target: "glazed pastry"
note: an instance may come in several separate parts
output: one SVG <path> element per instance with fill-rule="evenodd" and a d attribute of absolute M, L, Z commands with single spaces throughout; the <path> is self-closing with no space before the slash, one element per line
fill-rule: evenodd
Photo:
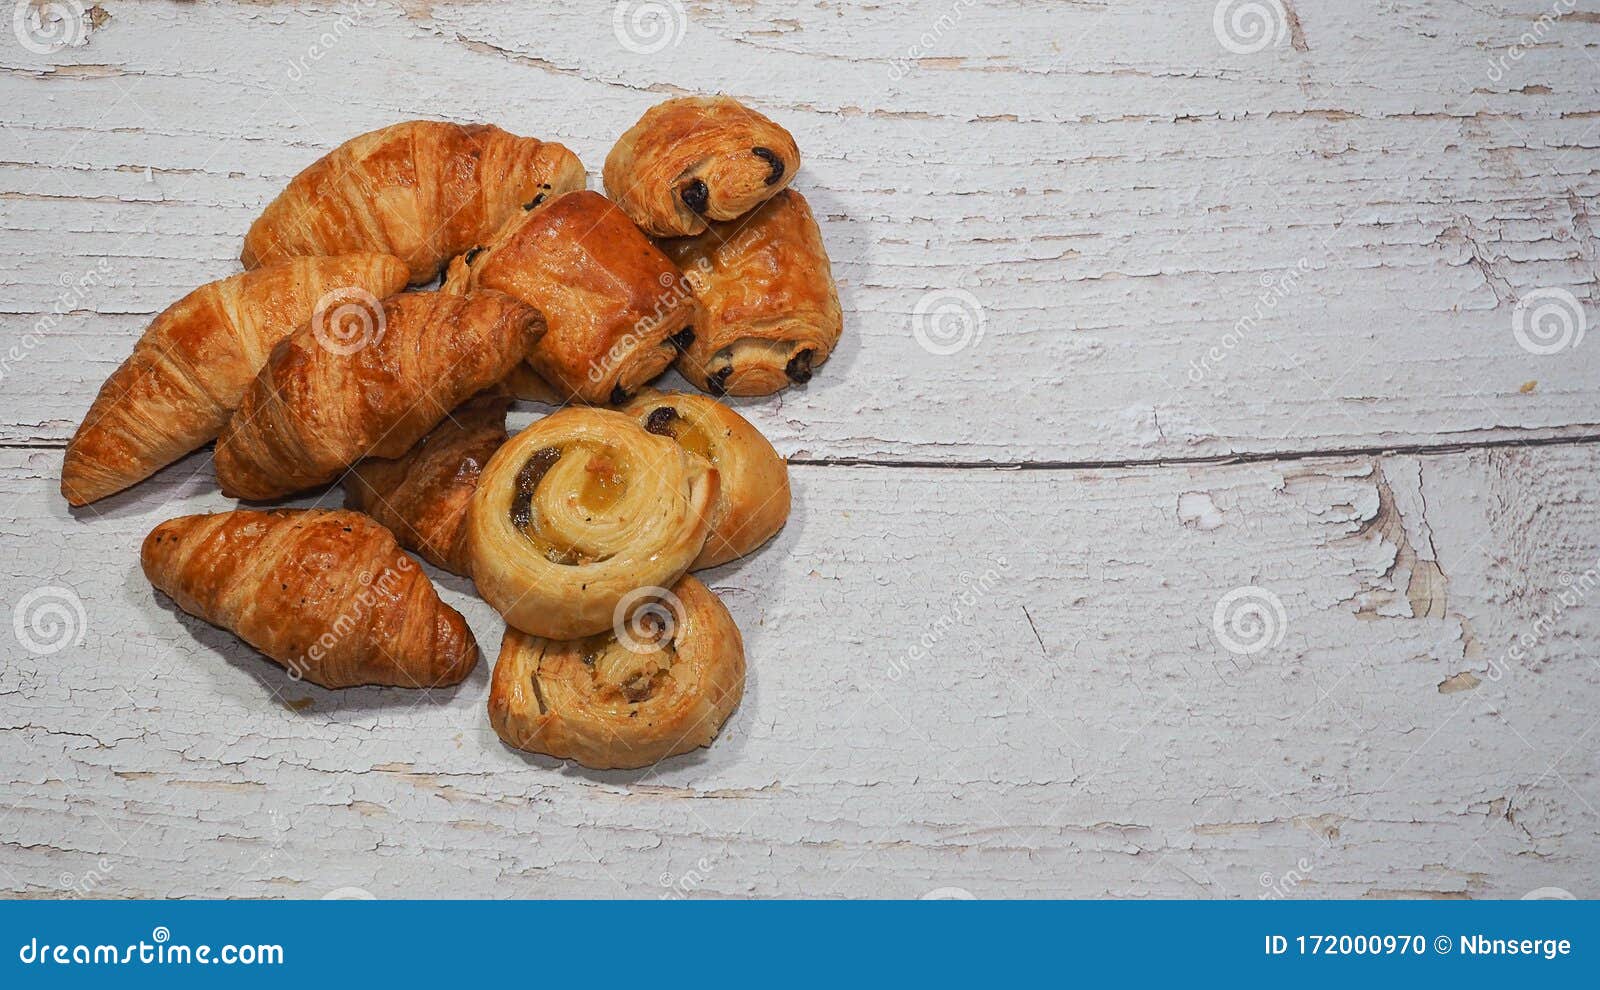
<path fill-rule="evenodd" d="M 507 296 L 490 292 L 462 296 L 415 291 L 389 297 L 376 312 L 348 315 L 364 332 L 307 326 L 279 344 L 217 439 L 215 465 L 224 495 L 253 500 L 276 498 L 331 481 L 363 456 L 398 458 L 464 400 L 502 380 L 544 330 L 537 311 Z"/>
<path fill-rule="evenodd" d="M 508 628 L 494 669 L 488 706 L 490 721 L 499 737 L 511 747 L 576 761 L 593 769 L 639 768 L 711 743 L 742 697 L 746 662 L 740 633 L 720 600 L 696 578 L 685 576 L 658 602 L 642 602 L 623 628 L 576 641 L 545 640 Z"/>
<path fill-rule="evenodd" d="M 712 507 L 709 533 L 704 547 L 690 569 L 709 568 L 746 555 L 770 539 L 785 524 L 790 508 L 790 491 L 786 463 L 754 426 L 726 405 L 704 396 L 678 392 L 668 393 L 648 390 L 623 408 L 650 432 L 675 439 L 681 446 L 711 463 L 718 473 L 719 495 Z"/>
<path fill-rule="evenodd" d="M 696 303 L 688 284 L 671 260 L 653 245 L 616 206 L 595 191 L 572 192 L 514 220 L 488 244 L 457 259 L 449 268 L 447 291 L 490 289 L 504 292 L 540 310 L 550 329 L 528 357 L 531 368 L 564 400 L 594 404 L 621 403 L 666 369 L 691 338 Z"/>
<path fill-rule="evenodd" d="M 815 368 L 825 362 L 842 334 L 842 316 L 831 269 L 815 219 L 802 195 L 787 189 L 745 219 L 715 225 L 696 238 L 661 243 L 686 274 L 701 304 L 693 339 L 675 365 L 693 385 L 714 395 L 764 396 L 790 384 L 808 382 Z"/>
<path fill-rule="evenodd" d="M 663 238 L 703 233 L 708 222 L 739 218 L 787 186 L 800 166 L 799 151 L 791 134 L 763 115 L 728 97 L 670 99 L 651 108 L 622 136 L 607 157 L 602 175 L 607 193 L 638 226 L 651 235 Z"/>
<path fill-rule="evenodd" d="M 472 576 L 480 593 L 514 627 L 537 636 L 566 640 L 596 634 L 612 626 L 615 609 L 628 593 L 647 586 L 668 587 L 686 571 L 704 547 L 711 507 L 717 499 L 717 475 L 708 463 L 667 438 L 647 433 L 637 421 L 619 412 L 571 406 L 539 420 L 504 444 L 487 464 L 469 510 L 469 550 Z"/>
<path fill-rule="evenodd" d="M 275 345 L 320 311 L 353 297 L 380 298 L 404 287 L 408 269 L 399 258 L 376 254 L 355 254 L 299 259 L 209 283 L 189 293 L 155 318 L 135 346 L 132 355 L 107 379 L 65 451 L 60 492 L 74 507 L 83 505 L 129 487 L 215 438 Z"/>
<path fill-rule="evenodd" d="M 146 577 L 185 611 L 232 632 L 289 670 L 291 675 L 329 688 L 375 685 L 427 688 L 460 683 L 477 663 L 478 647 L 461 614 L 441 602 L 420 566 L 400 550 L 390 532 L 361 514 L 341 511 L 285 510 L 269 513 L 241 510 L 180 517 L 161 523 L 144 539 L 140 560 Z"/>
<path fill-rule="evenodd" d="M 492 125 L 467 125 L 421 120 L 395 124 L 350 139 L 298 174 L 266 208 L 247 233 L 241 259 L 247 269 L 293 257 L 379 250 L 405 259 L 413 285 L 429 282 L 451 258 L 488 238 L 516 212 L 585 185 L 585 172 L 579 159 L 562 145 L 514 135 Z"/>
<path fill-rule="evenodd" d="M 401 457 L 395 459 L 369 458 L 357 463 L 344 478 L 346 508 L 364 512 L 393 532 L 402 546 L 421 555 L 424 560 L 452 573 L 468 575 L 466 511 L 484 465 L 506 439 L 505 417 L 512 398 L 494 392 L 483 394 L 457 409 Z"/>

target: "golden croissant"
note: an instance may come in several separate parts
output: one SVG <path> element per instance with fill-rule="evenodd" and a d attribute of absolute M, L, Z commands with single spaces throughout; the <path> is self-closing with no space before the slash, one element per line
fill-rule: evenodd
<path fill-rule="evenodd" d="M 466 515 L 485 463 L 507 438 L 505 420 L 511 397 L 488 392 L 461 406 L 398 459 L 368 458 L 355 465 L 344 479 L 347 508 L 366 513 L 393 532 L 402 546 L 420 554 L 426 561 L 456 574 L 469 574 Z"/>
<path fill-rule="evenodd" d="M 247 269 L 292 257 L 378 250 L 404 258 L 413 284 L 428 283 L 451 258 L 490 237 L 519 209 L 531 209 L 545 199 L 585 186 L 585 172 L 579 159 L 563 145 L 515 135 L 494 126 L 419 120 L 391 125 L 348 140 L 295 176 L 249 228 L 240 258 Z"/>
<path fill-rule="evenodd" d="M 745 677 L 745 655 L 739 631 L 721 601 L 696 578 L 685 576 L 657 600 L 644 599 L 614 630 L 576 641 L 543 640 L 508 627 L 494 671 L 488 705 L 490 722 L 502 741 L 515 748 L 571 760 L 594 769 L 637 768 L 710 744 L 741 699 Z"/>
<path fill-rule="evenodd" d="M 541 310 L 549 329 L 533 350 L 527 363 L 561 398 L 593 404 L 621 403 L 666 369 L 693 337 L 694 295 L 672 261 L 655 247 L 616 206 L 596 191 L 572 192 L 511 221 L 491 243 L 451 263 L 447 290 L 488 289 L 502 291 Z"/>
<path fill-rule="evenodd" d="M 827 360 L 842 333 L 842 316 L 831 268 L 817 224 L 805 199 L 791 188 L 772 198 L 747 218 L 713 225 L 698 237 L 660 243 L 689 278 L 701 307 L 693 339 L 676 362 L 676 369 L 695 386 L 714 395 L 764 396 L 793 383 L 809 382 L 814 370 Z"/>
<path fill-rule="evenodd" d="M 800 166 L 799 151 L 790 133 L 765 116 L 728 97 L 670 99 L 649 109 L 618 141 L 605 160 L 603 175 L 606 192 L 643 231 L 660 238 L 703 233 L 707 222 L 738 218 L 787 186 Z"/>
<path fill-rule="evenodd" d="M 481 595 L 516 628 L 545 638 L 568 639 L 593 635 L 611 626 L 616 608 L 628 593 L 645 586 L 667 587 L 685 573 L 704 547 L 711 508 L 717 497 L 717 474 L 705 460 L 686 451 L 671 439 L 648 433 L 636 420 L 615 411 L 570 406 L 532 424 L 501 447 L 486 465 L 469 510 L 469 552 L 472 577 Z"/>
<path fill-rule="evenodd" d="M 171 519 L 158 525 L 143 542 L 140 561 L 147 578 L 185 611 L 232 632 L 289 670 L 292 677 L 332 688 L 371 684 L 423 688 L 458 684 L 477 663 L 478 647 L 461 614 L 441 602 L 420 566 L 400 550 L 390 532 L 361 514 L 341 511 L 287 510 L 269 513 L 241 510 Z"/>
<path fill-rule="evenodd" d="M 61 493 L 73 505 L 83 505 L 127 488 L 215 438 L 276 344 L 311 319 L 318 310 L 337 305 L 349 295 L 380 297 L 399 290 L 406 283 L 407 267 L 399 258 L 378 254 L 353 254 L 297 259 L 203 285 L 164 310 L 150 324 L 126 361 L 106 380 L 68 446 L 62 468 Z"/>
<path fill-rule="evenodd" d="M 755 427 L 728 406 L 704 396 L 678 392 L 667 393 L 647 389 L 622 410 L 637 419 L 648 432 L 672 438 L 687 450 L 708 461 L 717 470 L 719 494 L 711 509 L 710 525 L 705 546 L 691 566 L 695 570 L 711 567 L 747 555 L 775 535 L 788 518 L 791 501 L 787 465 Z"/>
<path fill-rule="evenodd" d="M 400 457 L 460 403 L 503 379 L 544 331 L 536 310 L 494 291 L 459 295 L 412 291 L 392 296 L 378 306 L 342 314 L 342 322 L 307 326 L 279 344 L 218 437 L 215 460 L 217 476 L 226 496 L 256 500 L 275 498 L 329 482 L 362 457 Z"/>

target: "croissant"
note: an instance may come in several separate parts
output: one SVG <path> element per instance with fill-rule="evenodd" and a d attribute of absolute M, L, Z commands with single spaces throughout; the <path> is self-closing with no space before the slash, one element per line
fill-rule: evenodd
<path fill-rule="evenodd" d="M 183 516 L 161 523 L 146 537 L 140 553 L 144 574 L 184 611 L 229 630 L 289 670 L 292 677 L 332 688 L 374 684 L 424 688 L 457 684 L 477 663 L 478 647 L 461 614 L 441 602 L 420 566 L 402 552 L 389 532 L 365 516 L 346 511 L 284 510 L 270 513 L 238 510 L 213 514 Z"/>
<path fill-rule="evenodd" d="M 786 189 L 743 220 L 714 224 L 699 238 L 662 242 L 662 247 L 687 275 L 701 304 L 694 337 L 675 365 L 693 385 L 714 395 L 765 395 L 791 383 L 805 383 L 830 354 L 842 333 L 842 316 L 831 269 L 817 224 L 803 196 Z"/>
<path fill-rule="evenodd" d="M 398 458 L 462 401 L 502 380 L 544 330 L 537 311 L 509 297 L 493 292 L 459 295 L 416 291 L 392 296 L 371 312 L 351 315 L 338 332 L 307 326 L 279 344 L 217 439 L 215 460 L 217 475 L 226 496 L 256 500 L 276 498 L 330 481 L 363 456 Z"/>
<path fill-rule="evenodd" d="M 541 310 L 549 329 L 530 354 L 531 369 L 565 398 L 593 404 L 620 403 L 667 368 L 693 337 L 694 296 L 675 265 L 611 202 L 594 191 L 576 191 L 511 221 L 491 242 L 451 263 L 446 290 L 490 289 L 502 291 Z"/>
<path fill-rule="evenodd" d="M 484 470 L 469 510 L 468 550 L 472 576 L 480 593 L 512 626 L 537 636 L 564 640 L 596 634 L 611 626 L 615 609 L 627 593 L 645 586 L 669 586 L 688 569 L 704 547 L 710 510 L 717 497 L 717 474 L 705 460 L 687 452 L 674 441 L 648 433 L 634 419 L 614 411 L 570 406 L 532 424 L 497 450 Z"/>
<path fill-rule="evenodd" d="M 466 511 L 486 461 L 507 438 L 504 420 L 512 398 L 491 392 L 481 395 L 459 408 L 398 459 L 369 458 L 357 463 L 344 478 L 346 508 L 363 512 L 393 532 L 402 546 L 420 554 L 424 560 L 455 574 L 468 575 Z"/>
<path fill-rule="evenodd" d="M 550 641 L 507 628 L 492 679 L 488 707 L 491 724 L 502 740 L 512 747 L 574 761 L 594 769 L 638 768 L 710 744 L 742 698 L 746 661 L 739 631 L 721 601 L 694 577 L 684 576 L 658 601 L 643 602 L 618 629 L 577 641 Z"/>
<path fill-rule="evenodd" d="M 720 492 L 712 507 L 709 531 L 704 548 L 690 567 L 696 570 L 715 566 L 746 555 L 770 539 L 785 524 L 790 508 L 790 489 L 786 464 L 760 432 L 731 408 L 704 396 L 678 392 L 666 393 L 648 390 L 622 409 L 637 419 L 648 432 L 672 438 L 689 451 L 707 460 L 717 471 Z"/>
<path fill-rule="evenodd" d="M 122 490 L 214 439 L 274 346 L 320 310 L 339 306 L 348 297 L 370 298 L 395 292 L 404 286 L 408 271 L 401 259 L 379 254 L 354 254 L 320 258 L 303 258 L 205 284 L 171 305 L 151 322 L 129 358 L 106 380 L 68 446 L 62 468 L 61 493 L 73 506 L 80 506 Z"/>
<path fill-rule="evenodd" d="M 655 237 L 696 235 L 706 230 L 706 220 L 730 220 L 743 215 L 787 186 L 800 166 L 799 151 L 790 133 L 763 115 L 728 97 L 692 98 L 671 99 L 649 109 L 618 141 L 605 160 L 603 179 L 607 193 L 638 226 Z"/>
<path fill-rule="evenodd" d="M 585 185 L 585 172 L 579 159 L 563 145 L 515 135 L 494 126 L 419 120 L 391 125 L 348 140 L 295 176 L 249 228 L 240 258 L 247 269 L 293 257 L 369 250 L 398 255 L 408 264 L 413 285 L 429 282 L 449 259 L 491 236 L 515 212 Z"/>

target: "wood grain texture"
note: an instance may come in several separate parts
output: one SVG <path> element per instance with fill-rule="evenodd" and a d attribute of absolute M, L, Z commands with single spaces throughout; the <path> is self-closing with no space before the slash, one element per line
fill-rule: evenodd
<path fill-rule="evenodd" d="M 1283 0 L 1282 37 L 1258 52 L 1229 51 L 1213 29 L 1214 2 L 685 3 L 680 38 L 647 55 L 621 45 L 609 5 L 372 0 L 235 4 L 102 1 L 78 45 L 41 56 L 0 38 L 0 322 L 8 337 L 0 357 L 0 602 L 14 621 L 0 664 L 0 888 L 18 895 L 318 896 L 352 885 L 382 896 L 912 896 L 956 886 L 980 896 L 1517 896 L 1544 886 L 1598 897 L 1600 518 L 1596 342 L 1535 355 L 1515 340 L 1516 311 L 1561 289 L 1593 324 L 1600 257 L 1593 216 L 1600 201 L 1600 13 L 1589 0 L 1546 24 L 1549 0 Z M 846 310 L 844 341 L 809 386 L 738 405 L 793 462 L 794 516 L 755 558 L 704 573 L 744 631 L 752 669 L 744 703 L 715 747 L 648 772 L 595 773 L 505 749 L 484 718 L 487 666 L 451 692 L 327 691 L 295 683 L 229 635 L 176 612 L 138 574 L 137 543 L 160 518 L 224 506 L 204 452 L 93 508 L 71 514 L 55 493 L 64 439 L 151 316 L 197 284 L 235 271 L 243 230 L 292 174 L 350 135 L 403 118 L 483 120 L 573 147 L 596 177 L 613 138 L 665 95 L 722 91 L 747 100 L 794 132 L 806 161 L 796 181 L 818 214 Z M 982 309 L 981 337 L 947 355 L 919 344 L 917 311 L 959 290 Z M 462 580 L 429 570 L 493 656 L 501 623 Z"/>
<path fill-rule="evenodd" d="M 1600 676 L 1590 648 L 1600 630 L 1600 502 L 1591 483 L 1600 455 L 1591 445 L 1431 456 L 1083 472 L 809 468 L 795 472 L 796 515 L 756 558 L 703 574 L 743 629 L 751 665 L 747 696 L 714 747 L 650 771 L 595 773 L 505 749 L 483 716 L 487 668 L 451 692 L 325 691 L 294 682 L 228 635 L 174 611 L 143 582 L 129 551 L 154 518 L 227 504 L 203 477 L 191 486 L 177 473 L 74 520 L 49 489 L 57 452 L 0 452 L 0 497 L 35 551 L 0 570 L 0 601 L 46 584 L 70 588 L 83 603 L 82 643 L 42 657 L 14 648 L 2 674 L 3 880 L 13 892 L 50 895 L 94 872 L 99 894 L 316 896 L 350 885 L 384 896 L 916 895 L 950 885 L 984 896 L 1367 896 L 1518 896 L 1540 886 L 1599 891 L 1595 722 Z M 1266 589 L 1284 609 L 1258 653 L 1229 653 L 1213 628 L 1218 600 L 1246 585 Z M 430 571 L 493 655 L 501 624 L 457 579 Z"/>
<path fill-rule="evenodd" d="M 243 229 L 292 174 L 351 134 L 414 115 L 495 122 L 573 147 L 595 176 L 612 141 L 651 104 L 674 92 L 730 92 L 793 130 L 806 158 L 796 184 L 814 204 L 834 261 L 849 329 L 825 374 L 751 413 L 785 454 L 915 461 L 1118 461 L 1597 433 L 1595 346 L 1539 357 L 1519 348 L 1512 334 L 1513 306 L 1535 288 L 1566 288 L 1593 312 L 1599 251 L 1592 218 L 1600 192 L 1600 19 L 1583 10 L 1558 20 L 1530 47 L 1513 49 L 1549 0 L 1297 3 L 1293 37 L 1258 53 L 1234 54 L 1217 41 L 1212 2 L 831 4 L 778 2 L 691 6 L 678 43 L 644 56 L 619 45 L 607 5 L 353 1 L 343 4 L 107 3 L 84 44 L 44 56 L 0 46 L 0 96 L 8 108 L 0 176 L 7 253 L 0 274 L 8 327 L 48 326 L 5 370 L 0 439 L 28 444 L 63 439 L 149 316 L 196 284 L 234 271 Z M 928 354 L 911 333 L 918 301 L 946 289 L 970 292 L 985 313 L 983 338 L 952 356 Z"/>

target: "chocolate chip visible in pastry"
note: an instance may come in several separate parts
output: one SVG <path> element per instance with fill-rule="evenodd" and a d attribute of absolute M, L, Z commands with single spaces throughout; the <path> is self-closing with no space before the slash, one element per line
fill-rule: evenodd
<path fill-rule="evenodd" d="M 770 119 L 729 97 L 670 99 L 650 109 L 618 141 L 607 157 L 603 173 L 606 191 L 641 228 L 654 237 L 677 237 L 701 234 L 709 221 L 727 221 L 743 216 L 786 186 L 800 166 L 800 154 L 791 134 Z"/>
<path fill-rule="evenodd" d="M 802 195 L 786 188 L 746 218 L 713 225 L 698 237 L 658 241 L 661 247 L 685 272 L 692 272 L 700 312 L 695 321 L 695 338 L 676 361 L 676 368 L 694 385 L 713 395 L 764 395 L 793 383 L 804 384 L 828 358 L 842 333 L 842 315 L 829 263 L 815 219 Z"/>
<path fill-rule="evenodd" d="M 711 508 L 710 529 L 703 549 L 691 566 L 693 570 L 714 566 L 750 553 L 775 535 L 787 520 L 791 498 L 786 464 L 758 430 L 730 407 L 705 396 L 686 393 L 667 393 L 645 390 L 623 410 L 640 421 L 648 432 L 674 439 L 682 448 L 708 461 L 718 474 L 718 494 Z"/>

